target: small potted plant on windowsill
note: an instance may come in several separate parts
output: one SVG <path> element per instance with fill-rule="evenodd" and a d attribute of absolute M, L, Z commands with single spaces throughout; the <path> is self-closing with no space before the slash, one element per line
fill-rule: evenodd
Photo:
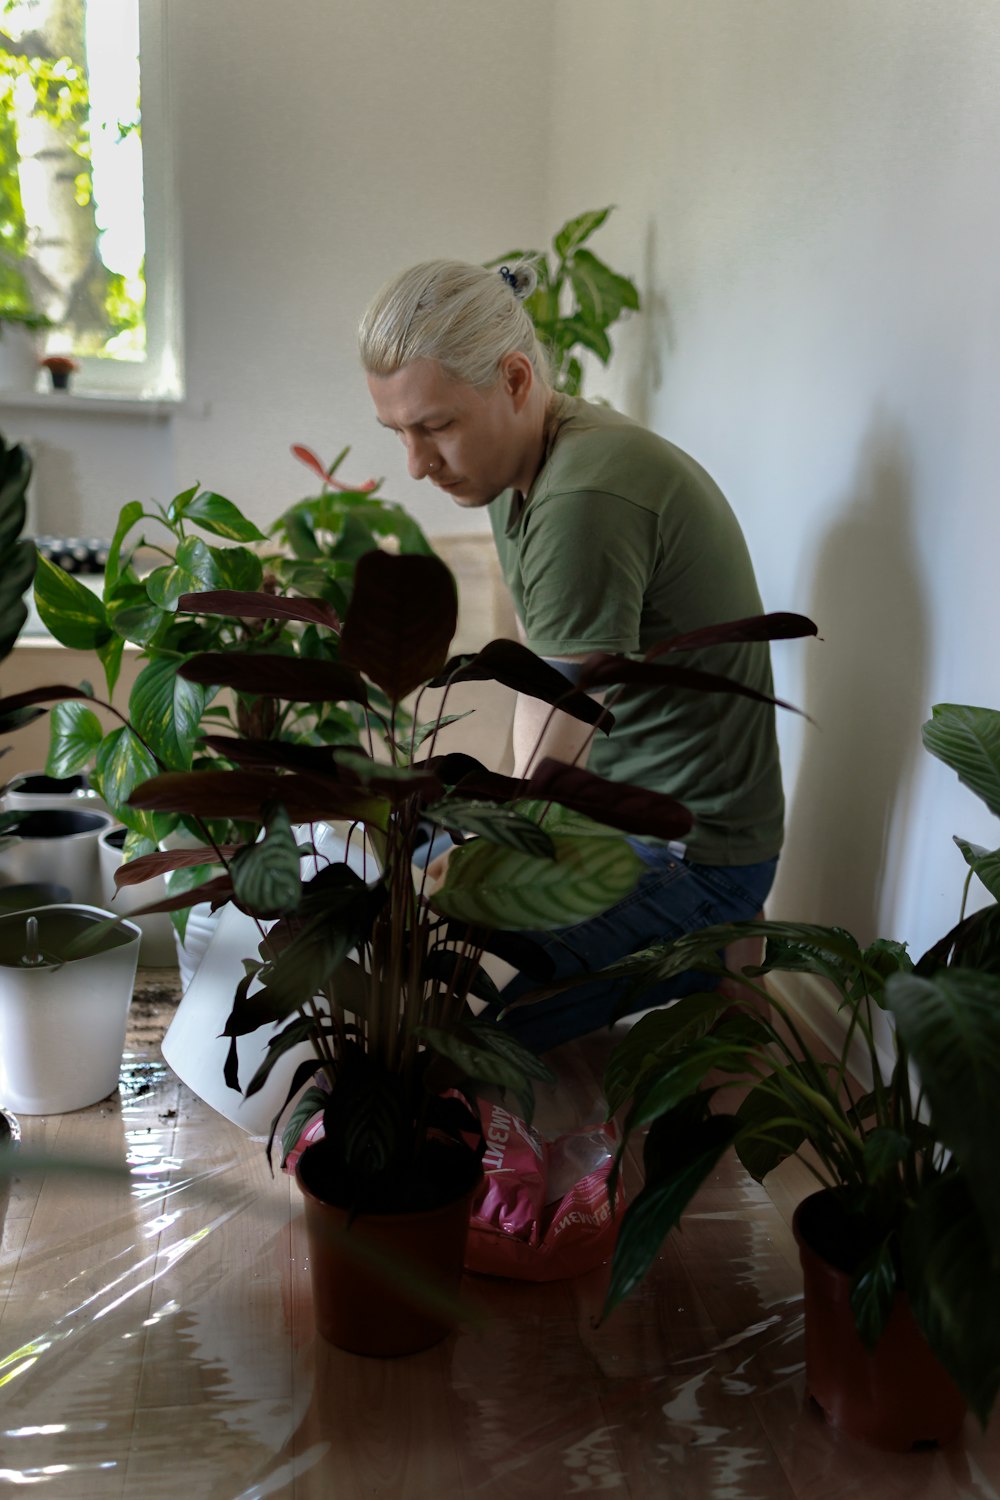
<path fill-rule="evenodd" d="M 48 371 L 50 377 L 52 389 L 64 391 L 69 389 L 71 375 L 79 369 L 79 363 L 68 355 L 53 354 L 44 357 L 39 361 L 40 367 Z"/>
<path fill-rule="evenodd" d="M 844 930 L 777 921 L 710 928 L 615 967 L 643 985 L 690 968 L 723 973 L 718 952 L 751 931 L 768 939 L 763 965 L 737 977 L 769 1002 L 773 1016 L 723 1014 L 730 1002 L 709 994 L 691 996 L 640 1019 L 609 1060 L 605 1083 L 610 1110 L 629 1106 L 624 1138 L 648 1126 L 644 1148 L 645 1184 L 623 1216 L 606 1309 L 609 1313 L 641 1278 L 694 1194 L 730 1146 L 756 1181 L 799 1151 L 821 1190 L 801 1204 L 795 1222 L 806 1282 L 806 1385 L 833 1424 L 874 1445 L 899 1449 L 955 1436 L 968 1405 L 985 1426 L 1000 1385 L 1000 1178 L 995 1170 L 1000 1143 L 1000 855 L 956 839 L 969 865 L 995 900 L 958 924 L 914 966 L 902 944 L 881 940 L 864 949 Z M 939 704 L 923 730 L 925 744 L 1000 816 L 1000 711 Z M 816 974 L 834 985 L 844 1026 L 842 1051 L 833 1058 L 804 1032 L 784 1000 L 753 982 L 770 971 Z M 878 1054 L 879 1013 L 891 1017 L 895 1060 L 887 1070 Z M 858 1093 L 848 1072 L 851 1047 L 861 1040 L 870 1072 Z M 733 1112 L 719 1102 L 734 1088 L 746 1095 Z"/>

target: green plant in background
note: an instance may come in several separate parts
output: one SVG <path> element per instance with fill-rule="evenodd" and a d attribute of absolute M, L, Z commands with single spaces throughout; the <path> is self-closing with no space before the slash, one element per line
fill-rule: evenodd
<path fill-rule="evenodd" d="M 538 286 L 524 304 L 550 357 L 554 387 L 570 395 L 580 395 L 584 366 L 574 350 L 587 350 L 607 365 L 613 352 L 608 330 L 626 311 L 640 309 L 640 296 L 633 280 L 613 271 L 588 248 L 586 243 L 612 212 L 612 207 L 585 212 L 567 221 L 553 238 L 551 255 L 534 250 L 513 250 L 487 263 L 490 268 L 512 261 L 527 260 L 534 262 L 538 275 Z"/>
<path fill-rule="evenodd" d="M 803 1035 L 794 1014 L 778 996 L 754 985 L 778 1018 L 725 1014 L 733 1001 L 711 994 L 694 995 L 640 1019 L 610 1058 L 605 1083 L 610 1112 L 629 1105 L 624 1137 L 649 1126 L 644 1146 L 645 1185 L 623 1216 L 606 1308 L 608 1312 L 639 1282 L 694 1194 L 730 1145 L 754 1180 L 761 1180 L 790 1155 L 799 1154 L 820 1185 L 833 1191 L 841 1249 L 832 1259 L 853 1275 L 852 1302 L 859 1332 L 871 1348 L 884 1330 L 897 1291 L 903 1289 L 928 1342 L 984 1426 L 1000 1386 L 1000 1177 L 996 1168 L 1000 1141 L 1000 854 L 956 839 L 971 870 L 994 900 L 970 916 L 963 905 L 958 924 L 914 966 L 902 944 L 880 939 L 865 950 L 843 929 L 781 922 L 737 924 L 706 929 L 607 970 L 645 985 L 691 968 L 726 974 L 718 954 L 729 943 L 754 934 L 768 939 L 763 965 L 741 975 L 744 983 L 773 971 L 819 975 L 837 991 L 845 1031 L 839 1055 L 833 1058 Z M 924 743 L 1000 816 L 1000 711 L 942 703 L 923 729 Z M 887 1070 L 877 1051 L 878 1013 L 892 1016 L 894 1059 Z M 861 1093 L 851 1082 L 848 1058 L 860 1039 L 870 1074 Z M 718 1103 L 732 1088 L 749 1091 L 734 1113 Z"/>
<path fill-rule="evenodd" d="M 289 508 L 266 534 L 223 495 L 194 486 L 165 505 L 131 502 L 122 508 L 109 550 L 101 595 L 40 555 L 34 595 L 41 620 L 59 642 L 76 650 L 93 651 L 103 667 L 108 697 L 114 693 L 126 643 L 138 648 L 145 663 L 134 683 L 125 720 L 107 732 L 87 699 L 69 695 L 53 709 L 47 773 L 57 777 L 86 772 L 110 809 L 130 830 L 125 855 L 150 850 L 185 823 L 179 815 L 153 815 L 128 806 L 133 788 L 158 771 L 227 765 L 218 749 L 207 750 L 198 742 L 201 730 L 234 731 L 253 739 L 286 738 L 308 745 L 358 742 L 361 715 L 352 705 L 285 703 L 247 693 L 221 694 L 216 684 L 191 684 L 177 670 L 195 654 L 208 652 L 247 653 L 321 663 L 337 661 L 337 632 L 318 628 L 314 609 L 297 616 L 292 605 L 280 617 L 228 618 L 221 612 L 196 617 L 176 611 L 179 597 L 197 590 L 223 600 L 231 593 L 305 591 L 325 606 L 325 622 L 337 626 L 347 607 L 356 559 L 381 544 L 392 543 L 403 552 L 429 553 L 430 547 L 419 527 L 400 507 L 376 496 L 374 483 L 352 490 L 333 478 L 348 449 L 327 470 L 310 450 L 298 448 L 295 453 L 324 477 L 324 492 Z M 177 871 L 170 884 L 175 893 L 201 883 L 206 870 Z M 211 821 L 210 831 L 219 844 L 230 844 L 238 832 L 224 819 Z M 185 912 L 175 919 L 183 930 Z"/>

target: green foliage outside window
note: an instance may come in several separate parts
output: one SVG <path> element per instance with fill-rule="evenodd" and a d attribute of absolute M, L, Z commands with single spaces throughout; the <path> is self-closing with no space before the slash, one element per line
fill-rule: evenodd
<path fill-rule="evenodd" d="M 84 54 L 86 0 L 65 0 L 59 11 L 60 41 L 73 37 L 72 56 L 56 48 L 46 52 L 45 37 L 31 30 L 18 37 L 11 19 L 0 24 L 0 325 L 14 322 L 37 328 L 59 326 L 77 353 L 100 355 L 122 330 L 144 328 L 145 280 L 142 270 L 139 286 L 104 265 L 99 254 L 99 232 L 94 210 L 90 89 Z M 30 91 L 32 101 L 28 112 L 32 120 L 45 120 L 57 133 L 62 158 L 51 168 L 59 181 L 70 185 L 59 209 L 63 221 L 41 226 L 49 237 L 59 238 L 68 216 L 72 217 L 79 259 L 71 289 L 57 284 L 34 250 L 40 226 L 30 224 L 23 201 L 18 117 L 25 114 L 25 94 Z M 119 123 L 119 140 L 139 129 L 137 107 L 136 120 Z M 3 6 L 3 18 L 15 17 L 20 7 L 10 0 Z"/>

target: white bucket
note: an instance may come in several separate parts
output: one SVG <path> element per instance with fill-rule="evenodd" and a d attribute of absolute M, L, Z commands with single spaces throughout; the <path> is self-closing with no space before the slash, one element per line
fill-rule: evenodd
<path fill-rule="evenodd" d="M 0 1095 L 5 1105 L 23 1114 L 63 1113 L 96 1103 L 117 1088 L 141 935 L 135 924 L 125 922 L 102 939 L 102 947 L 86 956 L 25 967 L 20 962 L 24 955 L 27 918 L 37 919 L 39 952 L 46 960 L 62 952 L 67 937 L 108 919 L 110 914 L 93 906 L 59 904 L 0 917 Z"/>

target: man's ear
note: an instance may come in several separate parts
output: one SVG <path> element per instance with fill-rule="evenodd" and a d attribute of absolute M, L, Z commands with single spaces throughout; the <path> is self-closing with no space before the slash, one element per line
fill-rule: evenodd
<path fill-rule="evenodd" d="M 500 364 L 501 380 L 504 388 L 511 398 L 516 412 L 522 410 L 533 388 L 535 377 L 534 368 L 528 356 L 520 351 L 513 351 L 503 357 Z"/>

